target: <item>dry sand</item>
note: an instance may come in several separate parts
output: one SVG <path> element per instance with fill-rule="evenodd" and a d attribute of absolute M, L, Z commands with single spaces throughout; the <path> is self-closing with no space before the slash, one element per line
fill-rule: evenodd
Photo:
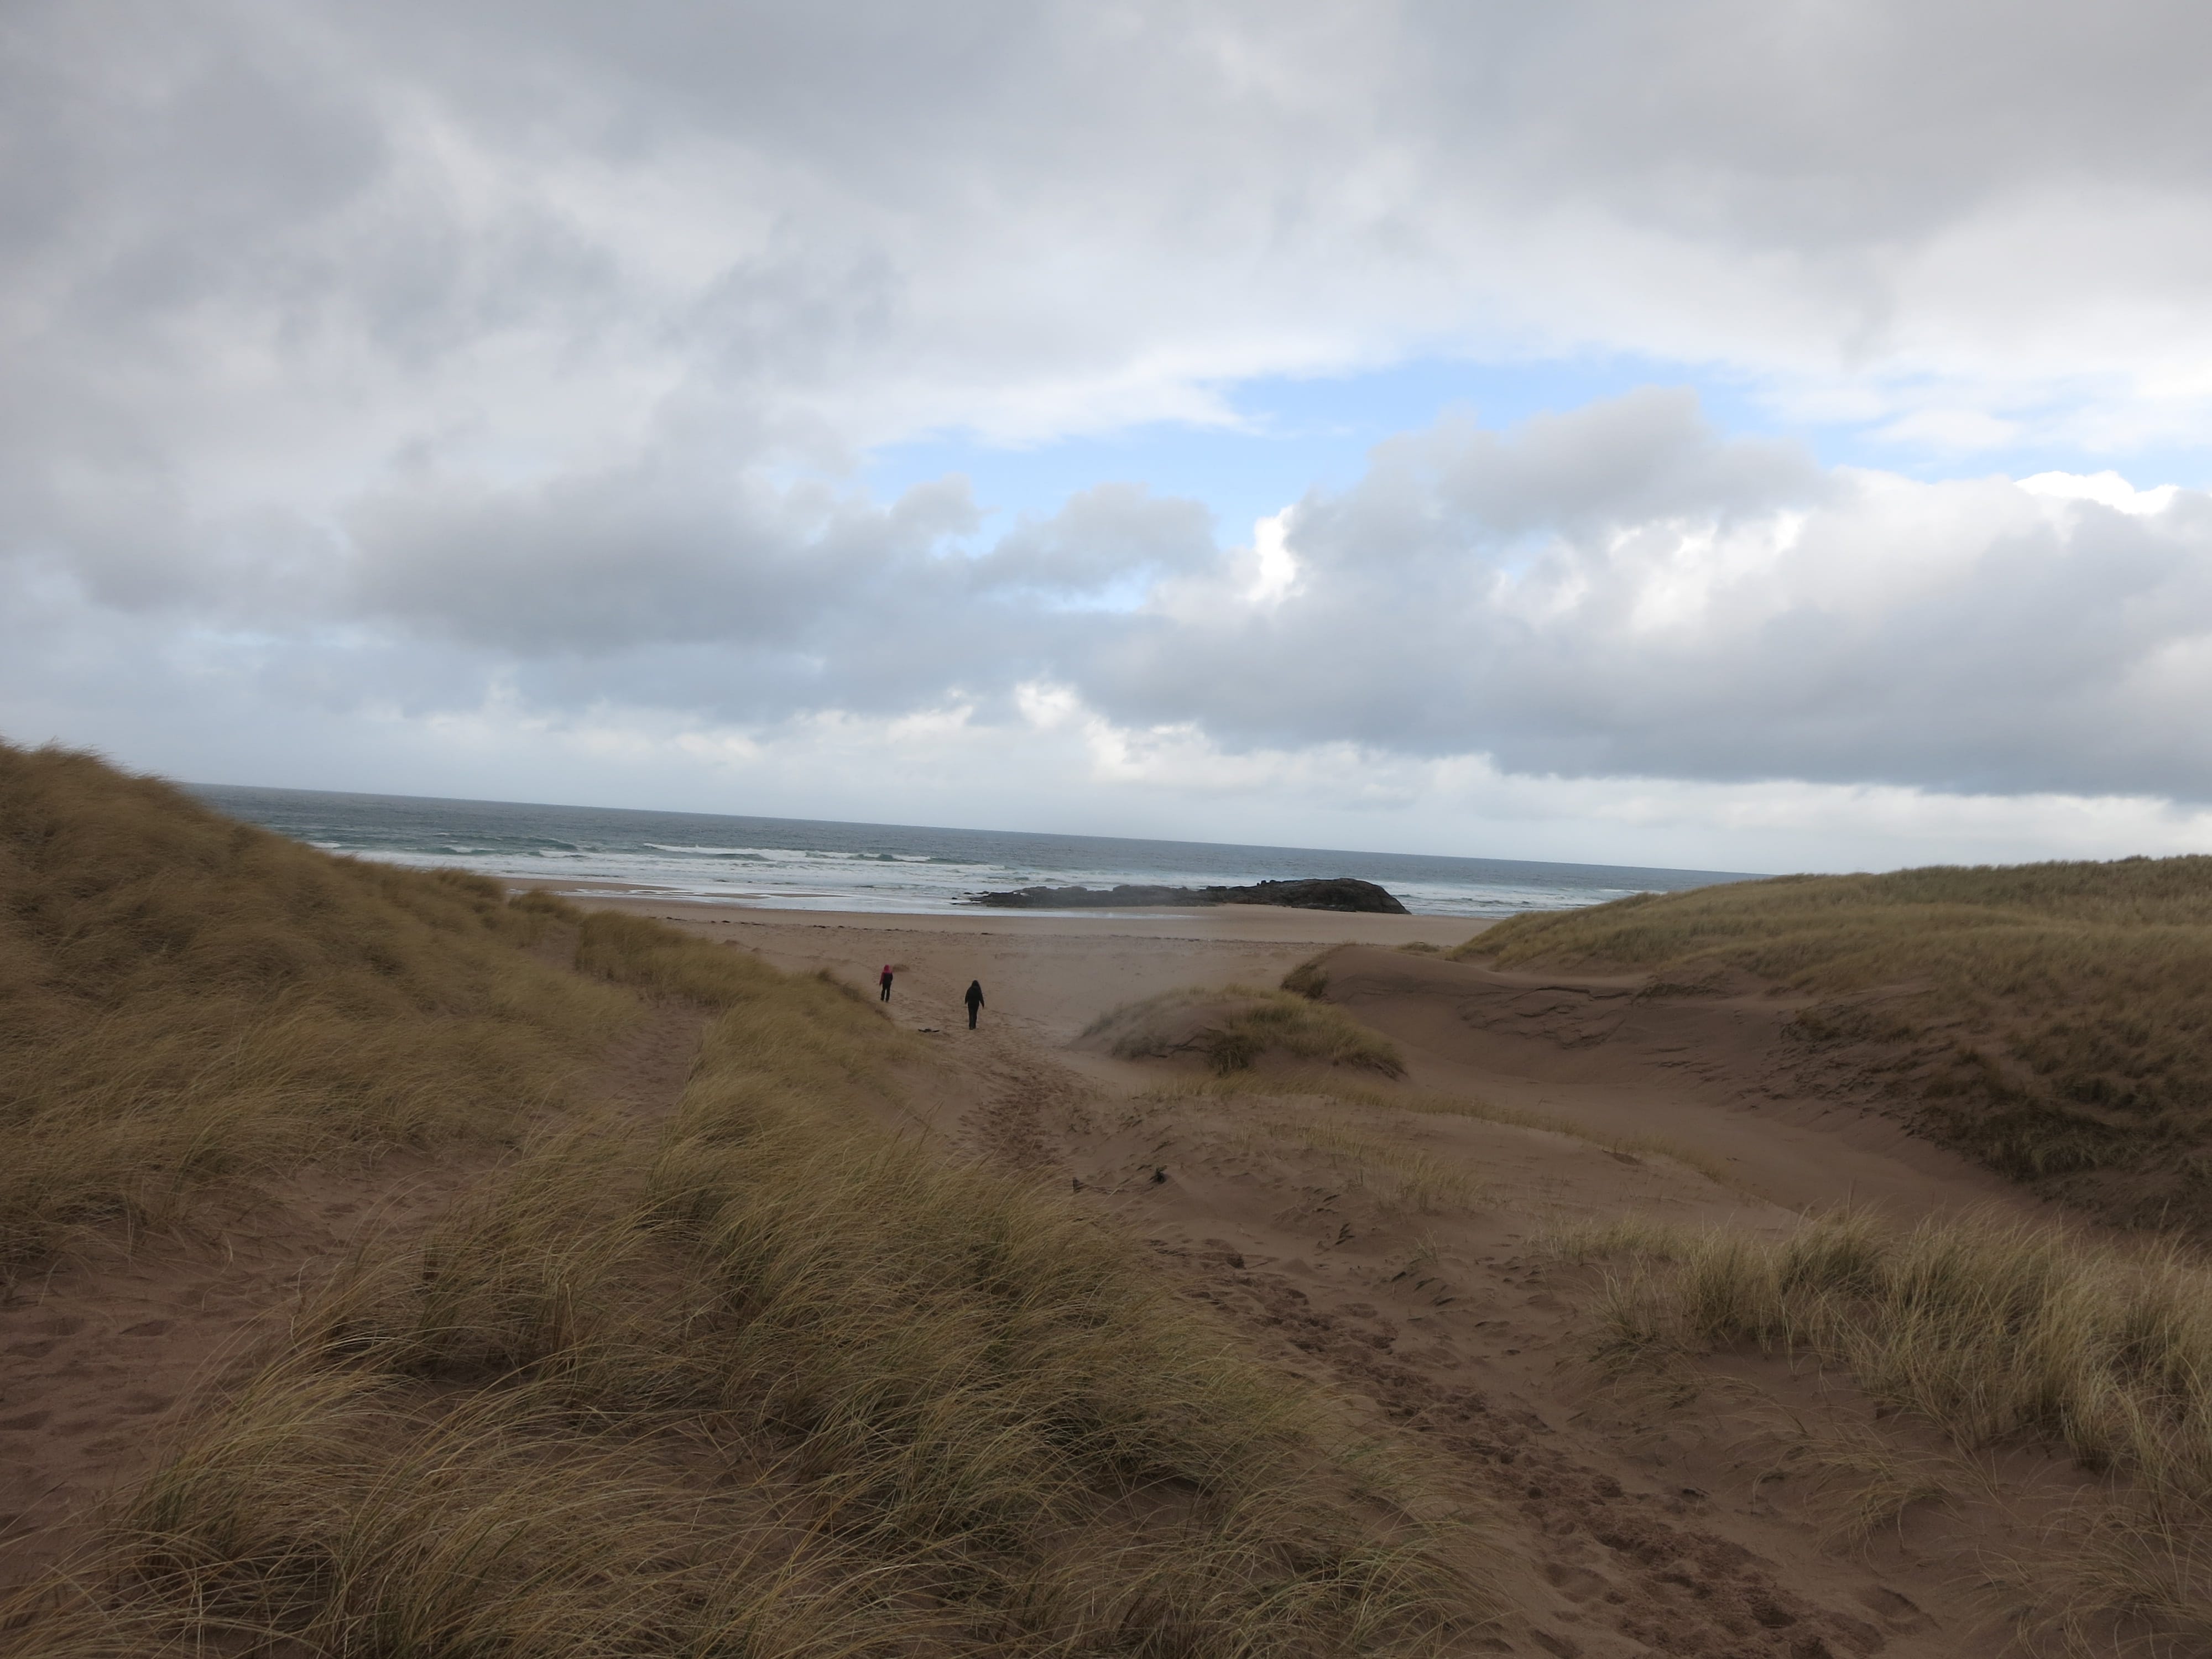
<path fill-rule="evenodd" d="M 1805 1206 L 1875 1200 L 1903 1217 L 2027 1199 L 1852 1103 L 1847 1082 L 1797 1070 L 1773 998 L 1632 999 L 1628 985 L 1500 975 L 1396 947 L 1455 945 L 1474 930 L 1468 921 L 1256 908 L 908 917 L 763 910 L 607 887 L 584 901 L 653 915 L 793 970 L 826 970 L 870 991 L 885 962 L 895 970 L 890 1018 L 927 1034 L 941 1063 L 910 1079 L 905 1122 L 956 1155 L 1013 1167 L 1109 1214 L 1148 1243 L 1185 1293 L 1211 1304 L 1258 1349 L 1417 1437 L 1437 1480 L 1500 1514 L 1499 1573 L 1525 1613 L 1486 1650 L 1554 1655 L 1993 1656 L 2012 1650 L 2011 1611 L 2032 1603 L 2039 1528 L 2081 1483 L 2065 1466 L 2023 1453 L 1968 1468 L 1930 1439 L 1882 1425 L 1850 1387 L 1771 1361 L 1607 1384 L 1584 1361 L 1598 1270 L 1571 1265 L 1554 1247 L 1564 1228 L 1627 1215 L 1780 1229 Z M 477 1169 L 395 1158 L 369 1169 L 302 1177 L 261 1213 L 225 1223 L 214 1241 L 152 1241 L 124 1259 L 94 1250 L 0 1310 L 0 1505 L 15 1511 L 18 1573 L 55 1547 L 27 1530 L 76 1510 L 146 1467 L 198 1376 L 344 1253 L 370 1217 L 405 1231 L 437 1215 Z M 1085 1027 L 1121 1003 L 1181 986 L 1267 985 L 1319 951 L 1331 951 L 1329 996 L 1401 1043 L 1411 1070 L 1403 1082 L 1264 1071 L 1249 1087 L 1223 1094 L 1194 1064 L 1121 1061 L 1083 1043 Z M 1839 1543 L 1833 1529 L 1863 1480 L 1838 1472 L 1875 1437 L 1954 1494 L 1911 1506 L 1869 1539 Z M 698 1017 L 675 1009 L 611 1062 L 602 1092 L 637 1112 L 665 1110 L 698 1042 Z M 959 997 L 978 978 L 988 998 L 980 1030 L 968 1031 Z M 1556 1129 L 1486 1117 L 1500 1111 L 1548 1115 Z"/>

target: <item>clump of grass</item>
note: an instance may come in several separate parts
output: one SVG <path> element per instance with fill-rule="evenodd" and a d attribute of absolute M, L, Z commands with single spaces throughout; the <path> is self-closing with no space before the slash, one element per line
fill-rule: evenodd
<path fill-rule="evenodd" d="M 1984 1218 L 1936 1220 L 1899 1232 L 1861 1212 L 1819 1218 L 1775 1240 L 1728 1227 L 1660 1238 L 1645 1232 L 1622 1240 L 1644 1257 L 1644 1269 L 1612 1285 L 1604 1305 L 1610 1353 L 1629 1358 L 1655 1346 L 1742 1343 L 1812 1354 L 1846 1367 L 1871 1396 L 1917 1413 L 1971 1447 L 2032 1437 L 2061 1443 L 2089 1469 L 2118 1471 L 2160 1492 L 2212 1504 L 2212 1271 L 2172 1248 L 2100 1246 L 2051 1227 Z M 1583 1254 L 1605 1254 L 1608 1240 L 1583 1240 Z"/>
<path fill-rule="evenodd" d="M 1273 1149 L 1288 1145 L 1327 1158 L 1346 1185 L 1367 1189 L 1386 1208 L 1425 1214 L 1470 1209 L 1480 1202 L 1487 1188 L 1470 1170 L 1404 1143 L 1364 1133 L 1356 1123 L 1336 1113 L 1277 1111 L 1257 1121 L 1252 1144 Z"/>
<path fill-rule="evenodd" d="M 1117 1058 L 1158 1058 L 1183 1054 L 1203 1054 L 1219 1075 L 1245 1071 L 1268 1053 L 1402 1077 L 1405 1066 L 1395 1045 L 1339 1009 L 1297 994 L 1232 986 L 1217 988 L 1195 988 L 1169 992 L 1116 1009 L 1091 1024 L 1083 1036 L 1103 1041 Z"/>
<path fill-rule="evenodd" d="M 1576 1259 L 1631 1258 L 1629 1272 L 1608 1280 L 1598 1306 L 1597 1356 L 1620 1370 L 1735 1344 L 1809 1357 L 1846 1370 L 1869 1397 L 1932 1423 L 1966 1450 L 2025 1443 L 2058 1447 L 2110 1483 L 2102 1499 L 2084 1508 L 2052 1622 L 2072 1629 L 2087 1612 L 2130 1611 L 2199 1643 L 2212 1637 L 2203 1591 L 2212 1581 L 2212 1268 L 2172 1245 L 2101 1243 L 2054 1227 L 1984 1218 L 1935 1220 L 1900 1231 L 1862 1212 L 1813 1218 L 1778 1239 L 1730 1228 L 1671 1231 L 1637 1221 L 1559 1242 Z M 1948 1487 L 1928 1461 L 1870 1442 L 1842 1473 L 1860 1477 L 1853 1527 L 1863 1535 L 1919 1502 L 1944 1500 Z"/>
<path fill-rule="evenodd" d="M 1862 1428 L 1854 1432 L 1801 1432 L 1781 1462 L 1807 1476 L 1826 1499 L 1826 1535 L 1831 1546 L 1863 1548 L 1882 1532 L 1900 1530 L 1906 1516 L 1918 1508 L 1950 1506 L 1959 1496 L 1952 1467 L 1942 1459 L 1916 1453 L 1870 1430 Z"/>
<path fill-rule="evenodd" d="M 2020 1178 L 2075 1177 L 2070 1188 L 2124 1219 L 2212 1222 L 2212 856 L 1999 867 L 1923 869 L 1877 876 L 1795 877 L 1635 897 L 1571 913 L 1516 917 L 1482 933 L 1453 953 L 1511 966 L 1535 961 L 1641 968 L 1676 986 L 1747 974 L 1805 996 L 1796 1034 L 1817 1046 L 1846 1046 L 1907 1098 L 1930 1132 Z"/>
<path fill-rule="evenodd" d="M 42 1586 L 0 1652 L 113 1656 L 234 1650 L 439 1655 L 1000 1655 L 1305 1656 L 1425 1650 L 1481 1613 L 1460 1542 L 1412 1516 L 1415 1496 L 1378 1450 L 1353 1441 L 1328 1404 L 1261 1370 L 1156 1279 L 1124 1239 L 1024 1183 L 945 1164 L 862 1125 L 861 1107 L 923 1050 L 838 988 L 625 919 L 590 935 L 590 960 L 617 980 L 704 988 L 720 1015 L 673 1119 L 659 1131 L 586 1121 L 550 1137 L 416 1247 L 369 1259 L 303 1310 L 289 1348 L 154 1477 L 95 1555 Z"/>
<path fill-rule="evenodd" d="M 169 1224 L 212 1182 L 258 1178 L 337 1150 L 511 1133 L 530 1113 L 565 1097 L 577 1066 L 631 1015 L 635 1000 L 533 959 L 524 949 L 574 914 L 551 900 L 508 904 L 497 884 L 457 872 L 417 872 L 339 859 L 215 814 L 163 782 L 124 775 L 88 755 L 0 745 L 0 1116 L 10 1152 L 0 1175 L 0 1275 L 20 1269 L 88 1224 Z"/>

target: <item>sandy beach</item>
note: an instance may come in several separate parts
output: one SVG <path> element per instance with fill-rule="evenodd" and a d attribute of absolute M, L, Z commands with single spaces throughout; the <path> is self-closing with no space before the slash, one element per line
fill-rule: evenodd
<path fill-rule="evenodd" d="M 811 971 L 825 968 L 873 990 L 884 963 L 895 967 L 894 1009 L 903 1022 L 943 1024 L 961 1018 L 960 997 L 970 980 L 981 979 L 994 1017 L 1049 1044 L 1066 1042 L 1094 1018 L 1121 1003 L 1187 984 L 1274 984 L 1287 969 L 1320 950 L 1352 943 L 1393 947 L 1419 941 L 1449 949 L 1470 937 L 1484 925 L 1463 918 L 1357 915 L 1239 905 L 1194 908 L 1106 910 L 1067 915 L 980 908 L 969 914 L 906 915 L 756 908 L 695 901 L 671 891 L 544 883 L 582 903 L 655 917 L 699 935 L 739 945 L 781 967 Z"/>

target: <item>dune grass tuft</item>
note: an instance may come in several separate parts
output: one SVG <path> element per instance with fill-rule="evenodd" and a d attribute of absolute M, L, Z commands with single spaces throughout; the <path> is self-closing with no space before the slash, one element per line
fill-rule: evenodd
<path fill-rule="evenodd" d="M 1915 1413 L 1969 1449 L 2024 1443 L 2057 1447 L 2112 1484 L 2080 1525 L 2063 1625 L 2088 1610 L 2134 1610 L 2197 1642 L 2212 1638 L 2203 1588 L 2212 1583 L 2212 1267 L 2172 1244 L 2108 1244 L 2051 1226 L 1983 1217 L 1934 1220 L 1902 1231 L 1861 1212 L 1814 1218 L 1778 1239 L 1729 1228 L 1674 1231 L 1637 1221 L 1559 1241 L 1562 1253 L 1582 1260 L 1627 1259 L 1628 1271 L 1608 1279 L 1598 1307 L 1597 1357 L 1621 1371 L 1645 1368 L 1657 1357 L 1739 1345 L 1810 1357 L 1845 1370 L 1874 1401 Z M 1865 1499 L 1881 1522 L 1942 1491 L 1917 1465 L 1900 1475 L 1886 1466 Z"/>
<path fill-rule="evenodd" d="M 1474 1209 L 1486 1196 L 1488 1188 L 1472 1169 L 1388 1136 L 1373 1133 L 1359 1118 L 1327 1109 L 1334 1103 L 1293 1096 L 1279 1097 L 1271 1110 L 1255 1119 L 1248 1140 L 1255 1148 L 1295 1147 L 1326 1159 L 1346 1186 L 1366 1190 L 1384 1208 L 1417 1215 Z"/>
<path fill-rule="evenodd" d="M 2160 1491 L 2212 1503 L 2212 1270 L 2171 1247 L 2102 1247 L 2052 1227 L 1985 1218 L 1936 1220 L 1901 1232 L 1863 1212 L 1813 1219 L 1778 1241 L 1728 1228 L 1638 1241 L 1650 1267 L 1612 1288 L 1605 1316 L 1614 1354 L 1631 1357 L 1657 1343 L 1742 1343 L 1811 1353 L 1847 1366 L 1870 1395 L 1937 1423 L 1969 1446 L 2033 1437 L 2062 1443 L 2088 1468 L 2118 1470 Z"/>
<path fill-rule="evenodd" d="M 660 1128 L 583 1120 L 547 1137 L 426 1239 L 362 1261 L 302 1310 L 287 1346 L 149 1481 L 94 1554 L 36 1589 L 0 1653 L 179 1654 L 216 1650 L 471 1656 L 1012 1655 L 1296 1656 L 1424 1651 L 1480 1613 L 1462 1539 L 1413 1517 L 1414 1496 L 1380 1450 L 1352 1439 L 1329 1403 L 1262 1370 L 1162 1285 L 1126 1241 L 1056 1198 L 862 1127 L 859 1108 L 927 1051 L 841 989 L 627 917 L 586 922 L 579 956 L 616 981 L 688 988 L 721 1010 L 675 1115 Z"/>
<path fill-rule="evenodd" d="M 259 1177 L 333 1151 L 509 1133 L 532 1111 L 565 1097 L 574 1072 L 635 1009 L 633 998 L 532 958 L 525 950 L 562 921 L 557 901 L 507 903 L 497 884 L 455 872 L 416 872 L 337 858 L 215 814 L 163 782 L 126 776 L 84 754 L 0 745 L 0 1115 L 11 1154 L 0 1169 L 0 1273 L 20 1269 L 86 1224 L 173 1223 L 210 1182 Z"/>
<path fill-rule="evenodd" d="M 1748 974 L 1804 996 L 1796 1032 L 1815 1048 L 1842 1050 L 1911 1102 L 1920 1121 L 1939 1137 L 2021 1178 L 2076 1176 L 2072 1187 L 2123 1220 L 2212 1223 L 2212 856 L 2001 867 L 1922 869 L 1878 876 L 1796 877 L 1637 897 L 1570 913 L 1513 918 L 1478 935 L 1453 954 L 1510 967 L 1534 961 L 1641 968 L 1677 989 Z"/>
<path fill-rule="evenodd" d="M 1404 1064 L 1395 1045 L 1337 1008 L 1295 992 L 1232 987 L 1176 989 L 1117 1008 L 1093 1023 L 1083 1036 L 1102 1041 L 1120 1058 L 1159 1058 L 1181 1054 L 1203 1054 L 1219 1075 L 1248 1070 L 1261 1057 L 1270 1054 L 1376 1072 L 1392 1078 L 1403 1075 Z"/>

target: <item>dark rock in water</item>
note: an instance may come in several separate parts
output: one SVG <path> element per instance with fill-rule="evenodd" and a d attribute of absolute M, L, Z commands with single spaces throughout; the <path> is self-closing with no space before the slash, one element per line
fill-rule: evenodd
<path fill-rule="evenodd" d="M 1382 914 L 1410 915 L 1403 904 L 1380 885 L 1363 879 L 1341 877 L 1338 878 L 1264 882 L 1249 887 L 1206 890 L 1221 893 L 1221 902 L 1279 905 L 1291 908 Z"/>
<path fill-rule="evenodd" d="M 1376 914 L 1409 914 L 1401 903 L 1380 885 L 1362 879 L 1344 878 L 1267 881 L 1249 886 L 1189 888 L 1122 884 L 1109 889 L 1040 886 L 968 896 L 964 902 L 994 908 L 1042 908 L 1171 907 L 1195 908 L 1230 902 Z"/>

